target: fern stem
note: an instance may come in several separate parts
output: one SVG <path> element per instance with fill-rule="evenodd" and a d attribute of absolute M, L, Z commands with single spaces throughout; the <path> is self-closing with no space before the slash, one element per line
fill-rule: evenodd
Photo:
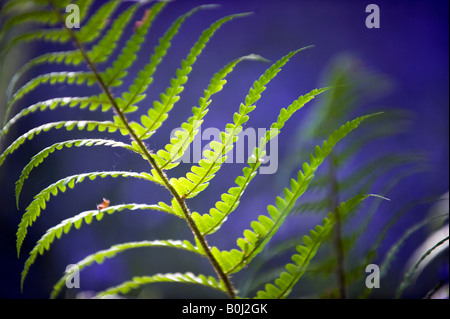
<path fill-rule="evenodd" d="M 337 178 L 336 173 L 336 159 L 332 151 L 329 156 L 330 156 L 329 164 L 330 186 L 330 201 L 331 209 L 335 211 L 336 221 L 334 231 L 334 245 L 336 253 L 337 263 L 337 267 L 336 272 L 339 290 L 339 294 L 341 299 L 346 299 L 347 297 L 345 279 L 344 258 L 344 254 L 342 240 L 342 226 L 341 217 L 338 208 L 340 202 L 339 193 L 339 187 Z"/>
<path fill-rule="evenodd" d="M 94 64 L 88 56 L 83 46 L 72 31 L 71 29 L 66 26 L 64 19 L 52 0 L 51 3 L 58 16 L 61 23 L 69 34 L 75 45 L 82 55 L 85 61 L 93 73 L 99 85 L 104 92 L 111 103 L 114 112 L 120 119 L 129 133 L 132 140 L 136 142 L 153 169 L 155 170 L 162 180 L 165 186 L 181 207 L 186 221 L 191 230 L 201 245 L 208 259 L 209 260 L 218 276 L 222 281 L 230 298 L 234 299 L 236 297 L 234 288 L 229 278 L 213 255 L 205 237 L 202 235 L 191 216 L 191 213 L 184 200 L 170 182 L 166 174 L 157 164 L 151 155 L 151 151 L 147 148 L 140 138 L 136 134 L 131 127 L 125 115 L 120 109 L 112 95 L 108 87 L 102 79 L 99 72 Z"/>

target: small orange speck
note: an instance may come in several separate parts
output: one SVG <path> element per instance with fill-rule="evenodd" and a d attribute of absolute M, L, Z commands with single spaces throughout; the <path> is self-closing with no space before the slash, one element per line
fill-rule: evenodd
<path fill-rule="evenodd" d="M 103 201 L 102 203 L 97 205 L 97 208 L 100 212 L 103 209 L 107 208 L 109 206 L 110 202 L 108 199 L 104 198 L 103 197 Z"/>
<path fill-rule="evenodd" d="M 134 28 L 135 32 L 147 21 L 150 15 L 151 11 L 150 9 L 146 9 L 146 10 L 142 19 L 135 22 Z"/>

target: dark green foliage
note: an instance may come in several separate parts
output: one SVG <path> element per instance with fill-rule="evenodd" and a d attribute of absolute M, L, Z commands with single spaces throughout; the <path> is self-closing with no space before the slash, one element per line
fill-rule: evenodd
<path fill-rule="evenodd" d="M 327 169 L 321 171 L 311 183 L 309 193 L 305 194 L 304 199 L 293 207 L 292 214 L 323 214 L 336 208 L 341 200 L 357 194 L 376 193 L 388 197 L 390 192 L 398 183 L 412 174 L 422 173 L 428 169 L 425 157 L 417 154 L 395 154 L 378 151 L 376 157 L 364 162 L 360 162 L 360 153 L 365 152 L 378 141 L 405 131 L 409 121 L 409 114 L 400 110 L 392 110 L 366 120 L 367 124 L 360 130 L 358 135 L 349 136 L 340 147 L 331 151 L 325 163 Z M 353 209 L 340 218 L 340 229 L 334 229 L 333 235 L 323 240 L 322 246 L 325 253 L 311 262 L 306 279 L 315 282 L 319 279 L 326 286 L 314 293 L 322 297 L 367 297 L 371 289 L 364 289 L 365 267 L 377 260 L 379 248 L 387 233 L 398 219 L 393 220 L 387 225 L 374 243 L 366 243 L 363 253 L 357 251 L 356 247 L 371 225 L 372 219 L 380 204 L 381 200 L 373 200 L 368 205 Z M 315 107 L 310 114 L 310 121 L 299 131 L 297 141 L 299 148 L 291 148 L 291 155 L 281 167 L 284 173 L 280 174 L 281 178 L 297 170 L 298 162 L 303 161 L 316 141 L 322 140 L 328 133 L 329 128 L 339 126 L 349 115 L 359 112 L 360 101 L 382 95 L 389 90 L 390 83 L 387 77 L 363 68 L 358 59 L 346 55 L 337 57 L 330 65 L 325 75 L 325 82 L 332 87 L 319 106 Z M 299 244 L 299 239 L 293 238 L 270 247 L 268 252 L 263 254 L 246 282 L 242 285 L 244 294 L 248 294 L 260 287 L 263 282 L 277 278 L 282 267 L 267 270 L 258 274 L 261 264 L 273 262 L 276 258 Z M 383 277 L 389 269 L 389 261 L 394 258 L 398 252 L 395 244 L 381 267 Z M 270 287 L 261 296 L 274 296 L 282 294 L 278 288 Z M 408 237 L 411 231 L 407 231 L 404 236 Z"/>

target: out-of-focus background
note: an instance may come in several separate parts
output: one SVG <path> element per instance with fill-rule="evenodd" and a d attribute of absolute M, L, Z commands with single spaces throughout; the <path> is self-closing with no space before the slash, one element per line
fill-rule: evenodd
<path fill-rule="evenodd" d="M 212 1 L 177 0 L 170 3 L 156 19 L 122 87 L 114 92 L 119 94 L 129 86 L 137 73 L 148 61 L 158 39 L 178 16 L 201 3 L 220 3 L 220 8 L 198 12 L 187 20 L 174 40 L 139 111 L 129 117 L 136 120 L 169 84 L 170 79 L 202 31 L 217 19 L 232 13 L 253 12 L 253 15 L 227 23 L 213 37 L 195 64 L 184 91 L 169 118 L 149 143 L 154 151 L 165 146 L 172 130 L 187 119 L 213 74 L 234 58 L 254 52 L 274 62 L 290 51 L 309 45 L 315 46 L 296 55 L 268 86 L 245 127 L 266 128 L 275 121 L 280 109 L 312 89 L 329 85 L 343 74 L 348 78 L 350 91 L 333 101 L 333 92 L 324 93 L 296 114 L 283 129 L 278 140 L 278 171 L 274 175 L 258 175 L 244 195 L 240 205 L 220 231 L 209 238 L 210 244 L 225 249 L 234 249 L 236 240 L 258 215 L 267 213 L 266 206 L 275 202 L 308 155 L 299 152 L 312 150 L 301 133 L 318 121 L 321 107 L 352 107 L 348 114 L 339 114 L 321 129 L 330 133 L 355 116 L 382 111 L 400 114 L 390 127 L 395 133 L 373 141 L 369 146 L 361 149 L 345 169 L 344 175 L 381 154 L 406 154 L 424 158 L 426 169 L 405 175 L 385 196 L 391 200 L 379 204 L 356 249 L 366 252 L 395 214 L 405 210 L 388 232 L 378 248 L 375 263 L 381 264 L 387 252 L 411 227 L 435 214 L 448 213 L 448 201 L 436 200 L 448 192 L 449 183 L 449 2 L 442 0 L 356 1 L 352 0 Z M 18 212 L 15 204 L 14 187 L 22 169 L 38 151 L 56 142 L 74 138 L 101 136 L 112 138 L 104 133 L 54 131 L 37 136 L 7 158 L 0 170 L 0 298 L 47 298 L 52 287 L 64 272 L 66 265 L 77 262 L 89 254 L 120 242 L 159 239 L 193 239 L 184 222 L 162 214 L 146 211 L 118 213 L 71 232 L 54 243 L 51 250 L 38 258 L 31 268 L 21 294 L 20 289 L 20 274 L 29 251 L 46 230 L 64 219 L 83 211 L 93 209 L 106 197 L 114 204 L 168 202 L 170 198 L 164 189 L 133 180 L 101 179 L 82 183 L 51 200 L 36 223 L 30 228 L 19 259 L 16 253 L 15 236 L 21 215 L 35 194 L 55 181 L 68 175 L 99 170 L 148 170 L 147 162 L 120 149 L 96 148 L 70 148 L 52 155 L 32 173 L 25 183 Z M 89 267 L 81 273 L 81 290 L 63 292 L 71 298 L 81 291 L 97 291 L 122 282 L 136 275 L 150 275 L 162 272 L 214 273 L 208 263 L 186 253 L 164 248 L 144 248 L 123 254 L 102 264 Z M 245 61 L 229 77 L 225 89 L 214 97 L 203 127 L 225 128 L 253 83 L 269 65 L 261 62 Z M 371 297 L 392 298 L 413 253 L 436 229 L 427 224 L 404 241 L 381 282 L 381 288 L 372 292 Z M 60 109 L 33 114 L 21 120 L 0 142 L 1 152 L 19 136 L 35 126 L 52 121 L 74 119 L 110 119 L 112 113 Z M 446 248 L 402 295 L 407 298 L 422 298 L 436 286 L 448 288 L 448 248 Z M 226 164 L 213 180 L 209 188 L 188 203 L 193 211 L 207 212 L 227 189 L 234 185 L 234 178 L 240 173 L 244 164 Z M 10 53 L 1 67 L 1 100 L 3 105 L 9 80 L 16 70 L 30 58 L 52 50 L 68 50 L 73 48 L 37 42 L 33 45 L 23 45 Z M 268 247 L 272 252 L 285 239 L 300 238 L 326 214 L 322 212 L 311 213 L 306 211 L 289 217 Z M 159 298 L 224 297 L 206 289 L 176 284 L 156 284 L 136 292 L 133 296 Z M 100 91 L 96 86 L 43 85 L 16 105 L 14 112 L 38 101 L 54 97 L 91 95 Z M 286 263 L 295 250 L 291 249 L 276 255 L 257 269 L 249 267 L 233 277 L 238 288 L 253 296 L 256 290 L 247 280 L 265 274 L 270 278 L 270 271 Z M 293 297 L 332 297 L 334 274 L 332 270 L 327 279 L 320 280 L 308 273 L 297 285 Z M 380 28 L 366 28 L 366 5 L 376 3 L 380 9 Z M 20 80 L 22 84 L 38 74 L 64 70 L 64 66 L 44 65 L 32 69 Z M 377 180 L 370 192 L 382 192 L 387 182 L 402 168 L 400 164 Z M 372 122 L 365 130 L 353 132 L 348 141 L 356 142 L 387 122 Z M 174 177 L 186 171 L 189 166 L 184 164 L 169 174 Z M 134 20 L 141 18 L 149 4 L 138 10 Z M 134 31 L 130 23 L 120 44 Z M 114 16 L 126 8 L 130 1 L 124 1 Z M 94 12 L 103 2 L 95 1 Z M 357 213 L 364 220 L 364 210 Z M 109 62 L 119 53 L 117 48 Z M 435 203 L 446 203 L 437 208 Z"/>

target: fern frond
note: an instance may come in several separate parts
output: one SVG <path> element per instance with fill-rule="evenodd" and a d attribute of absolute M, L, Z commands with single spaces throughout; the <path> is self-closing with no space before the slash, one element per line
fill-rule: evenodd
<path fill-rule="evenodd" d="M 145 98 L 146 95 L 144 93 L 153 81 L 153 75 L 157 67 L 161 62 L 167 51 L 171 45 L 171 41 L 178 32 L 181 26 L 185 20 L 199 10 L 211 7 L 212 6 L 207 5 L 205 6 L 199 6 L 193 9 L 181 16 L 175 21 L 161 38 L 160 38 L 158 46 L 156 46 L 152 55 L 149 63 L 139 72 L 138 76 L 134 81 L 133 85 L 130 86 L 129 91 L 123 93 L 121 98 L 117 98 L 116 101 L 122 111 L 126 111 L 135 103 Z"/>
<path fill-rule="evenodd" d="M 95 84 L 96 80 L 95 75 L 91 72 L 53 72 L 46 74 L 40 75 L 34 78 L 28 82 L 17 91 L 11 98 L 7 103 L 6 108 L 3 124 L 5 124 L 8 118 L 10 112 L 14 104 L 21 99 L 27 94 L 31 92 L 40 86 L 40 85 L 48 83 L 52 85 L 59 83 L 73 84 L 80 85 L 86 82 L 88 86 Z"/>
<path fill-rule="evenodd" d="M 26 1 L 22 1 L 11 1 L 4 5 L 0 13 L 1 15 L 6 16 L 15 9 L 20 9 L 8 19 L 5 19 L 0 35 L 0 40 L 3 38 L 7 31 L 16 26 L 31 23 L 41 25 L 54 26 L 59 22 L 57 12 L 50 11 L 45 7 L 46 3 L 42 2 L 41 3 Z M 80 14 L 82 18 L 86 10 L 91 0 L 86 1 L 79 1 Z M 70 2 L 70 1 L 65 0 L 58 3 L 62 8 L 67 6 Z M 18 8 L 15 6 L 19 5 Z"/>
<path fill-rule="evenodd" d="M 8 86 L 7 91 L 7 101 L 10 101 L 14 89 L 17 82 L 24 73 L 33 67 L 45 63 L 56 63 L 68 65 L 79 65 L 82 61 L 82 54 L 78 51 L 65 51 L 61 52 L 57 52 L 47 53 L 39 56 L 30 60 L 17 71 L 12 78 Z"/>
<path fill-rule="evenodd" d="M 146 247 L 168 247 L 175 248 L 199 254 L 202 256 L 204 256 L 199 249 L 186 240 L 182 241 L 178 240 L 157 240 L 153 241 L 149 241 L 131 242 L 115 245 L 107 249 L 99 251 L 86 257 L 78 263 L 74 264 L 80 272 L 86 267 L 94 263 L 101 264 L 105 261 L 105 258 L 113 258 L 118 254 L 132 249 Z M 67 277 L 67 273 L 55 284 L 52 292 L 50 298 L 52 299 L 56 298 L 64 286 Z"/>
<path fill-rule="evenodd" d="M 73 225 L 76 229 L 80 229 L 84 221 L 88 226 L 93 221 L 94 217 L 99 221 L 103 219 L 105 213 L 109 215 L 126 210 L 134 211 L 135 210 L 155 210 L 167 212 L 164 208 L 159 205 L 133 204 L 123 204 L 112 206 L 101 210 L 92 210 L 83 212 L 64 220 L 57 225 L 47 230 L 45 234 L 40 238 L 34 247 L 30 252 L 29 256 L 25 263 L 21 278 L 21 288 L 23 288 L 23 284 L 31 266 L 35 261 L 38 255 L 43 255 L 45 251 L 50 251 L 50 246 L 56 239 L 60 239 L 63 234 L 68 234 Z"/>
<path fill-rule="evenodd" d="M 29 11 L 20 13 L 13 16 L 5 21 L 3 25 L 2 29 L 0 33 L 0 39 L 2 39 L 9 30 L 15 26 L 24 24 L 30 22 L 37 24 L 41 24 L 54 25 L 58 23 L 58 17 L 56 13 L 51 11 L 45 10 L 39 10 L 35 11 Z"/>
<path fill-rule="evenodd" d="M 294 254 L 291 258 L 294 263 L 290 263 L 285 266 L 287 272 L 282 272 L 277 280 L 274 281 L 275 285 L 271 284 L 267 284 L 264 290 L 258 291 L 256 299 L 282 299 L 287 297 L 295 284 L 304 274 L 311 260 L 315 256 L 320 245 L 329 235 L 336 221 L 335 215 L 337 212 L 340 216 L 344 216 L 357 205 L 362 201 L 373 195 L 358 195 L 343 203 L 337 208 L 335 213 L 329 213 L 327 217 L 323 219 L 322 224 L 315 227 L 314 230 L 311 230 L 309 236 L 303 236 L 303 245 L 298 245 L 296 248 L 298 254 Z"/>
<path fill-rule="evenodd" d="M 117 17 L 114 21 L 111 27 L 107 32 L 101 39 L 92 49 L 87 52 L 88 56 L 93 63 L 100 63 L 105 62 L 114 50 L 123 32 L 139 6 L 139 3 L 131 6 Z"/>
<path fill-rule="evenodd" d="M 210 209 L 209 214 L 200 215 L 196 213 L 192 213 L 192 217 L 203 235 L 210 234 L 219 229 L 226 220 L 229 214 L 233 212 L 238 206 L 241 197 L 251 181 L 256 174 L 257 170 L 261 164 L 260 160 L 265 154 L 264 149 L 266 144 L 273 138 L 278 135 L 280 131 L 288 120 L 293 114 L 318 95 L 326 91 L 327 87 L 322 89 L 316 89 L 306 94 L 301 96 L 286 108 L 282 108 L 276 122 L 270 126 L 270 131 L 266 132 L 265 137 L 261 139 L 259 146 L 254 149 L 253 153 L 248 162 L 248 167 L 243 168 L 243 175 L 237 177 L 235 180 L 237 187 L 230 188 L 226 193 L 221 196 L 222 201 L 216 202 L 215 207 Z"/>
<path fill-rule="evenodd" d="M 406 231 L 394 245 L 392 245 L 388 252 L 387 252 L 383 261 L 380 267 L 380 278 L 384 277 L 387 273 L 389 269 L 391 264 L 396 257 L 399 251 L 407 239 L 414 233 L 419 230 L 424 226 L 429 223 L 438 219 L 444 218 L 448 218 L 448 214 L 444 214 L 427 219 L 415 224 Z"/>
<path fill-rule="evenodd" d="M 63 44 L 67 43 L 70 39 L 69 33 L 62 29 L 56 28 L 54 29 L 41 29 L 27 32 L 23 34 L 17 36 L 4 45 L 4 46 L 0 52 L 0 64 L 2 64 L 5 57 L 13 48 L 20 44 L 24 42 L 30 42 L 38 40 L 43 40 L 49 42 Z"/>
<path fill-rule="evenodd" d="M 82 182 L 87 178 L 90 180 L 94 180 L 98 177 L 104 178 L 105 177 L 111 177 L 115 178 L 120 176 L 121 177 L 129 178 L 130 177 L 148 180 L 148 173 L 141 173 L 118 171 L 105 171 L 103 172 L 96 172 L 86 173 L 69 176 L 52 184 L 37 194 L 26 210 L 21 219 L 17 233 L 17 252 L 19 256 L 21 246 L 26 236 L 28 227 L 30 227 L 40 214 L 46 207 L 46 203 L 50 200 L 51 195 L 57 196 L 59 192 L 65 192 L 68 188 L 73 189 L 75 185 Z"/>
<path fill-rule="evenodd" d="M 405 178 L 417 173 L 420 173 L 424 171 L 424 169 L 419 167 L 420 168 L 413 168 L 405 171 L 395 172 L 391 178 L 390 178 L 379 192 L 381 195 L 386 196 L 399 182 Z M 365 212 L 365 219 L 360 227 L 357 231 L 359 237 L 366 232 L 374 215 L 378 208 L 381 203 L 380 201 L 374 201 L 373 204 L 368 206 Z M 378 249 L 374 249 L 376 250 L 371 251 L 367 254 L 367 258 L 370 258 L 370 255 Z M 383 234 L 379 240 L 381 241 L 383 237 Z M 373 181 L 370 181 L 369 184 L 373 184 Z"/>
<path fill-rule="evenodd" d="M 373 184 L 377 176 L 380 176 L 401 165 L 423 162 L 424 158 L 415 154 L 409 155 L 404 154 L 398 155 L 387 154 L 379 157 L 365 165 L 359 168 L 347 176 L 339 182 L 339 189 L 343 191 L 350 189 L 356 185 L 361 184 L 361 182 L 371 180 Z"/>
<path fill-rule="evenodd" d="M 74 107 L 78 107 L 81 109 L 85 109 L 89 106 L 88 110 L 92 111 L 96 111 L 100 106 L 102 112 L 108 111 L 111 107 L 111 102 L 107 99 L 106 95 L 102 93 L 103 94 L 87 97 L 67 97 L 55 98 L 39 102 L 28 107 L 23 109 L 7 122 L 4 126 L 0 131 L 0 137 L 8 133 L 10 126 L 14 124 L 23 117 L 38 111 L 53 110 L 59 107 L 63 106 Z"/>
<path fill-rule="evenodd" d="M 237 240 L 237 245 L 240 247 L 241 251 L 235 249 L 231 251 L 221 251 L 214 247 L 212 251 L 217 260 L 228 274 L 237 272 L 250 262 L 265 246 L 282 224 L 294 206 L 296 201 L 306 190 L 316 171 L 338 142 L 353 130 L 358 127 L 363 120 L 375 115 L 375 114 L 360 117 L 348 122 L 332 133 L 326 141 L 324 141 L 322 147 L 316 146 L 315 156 L 311 155 L 310 163 L 303 163 L 303 171 L 299 170 L 297 180 L 291 179 L 291 189 L 285 188 L 284 193 L 284 198 L 277 197 L 276 202 L 276 206 L 270 205 L 267 207 L 270 217 L 264 215 L 260 215 L 257 221 L 253 221 L 251 224 L 253 230 L 248 229 L 244 231 L 244 237 Z"/>
<path fill-rule="evenodd" d="M 11 1 L 6 0 L 6 2 L 3 6 L 0 12 L 0 15 L 5 15 L 10 14 L 15 12 L 13 11 L 19 11 L 31 9 L 42 9 L 50 3 L 46 0 L 9 0 Z M 87 13 L 87 12 L 92 4 L 93 0 L 78 0 L 76 3 L 80 9 L 81 20 L 85 19 L 82 14 Z M 56 7 L 60 8 L 64 8 L 73 1 L 67 0 L 60 0 L 55 3 Z"/>
<path fill-rule="evenodd" d="M 95 298 L 104 298 L 111 295 L 124 294 L 128 294 L 132 289 L 136 289 L 142 286 L 150 283 L 169 282 L 196 284 L 202 285 L 211 288 L 224 292 L 226 291 L 222 283 L 217 281 L 214 277 L 201 275 L 197 276 L 192 273 L 188 272 L 189 273 L 178 273 L 158 274 L 151 276 L 133 277 L 131 281 L 124 282 L 123 284 L 110 288 L 97 294 Z"/>
<path fill-rule="evenodd" d="M 166 6 L 166 2 L 159 2 L 152 6 L 149 16 L 144 22 L 128 40 L 117 58 L 113 63 L 112 66 L 107 68 L 101 75 L 102 79 L 107 87 L 114 87 L 122 84 L 121 78 L 125 77 L 127 74 L 127 70 L 137 58 L 136 53 L 140 48 L 143 41 L 154 20 L 161 11 Z"/>
<path fill-rule="evenodd" d="M 205 189 L 209 185 L 209 181 L 214 177 L 216 172 L 219 170 L 226 159 L 226 154 L 232 150 L 237 139 L 237 136 L 242 130 L 243 125 L 247 122 L 249 118 L 248 114 L 256 108 L 255 104 L 260 98 L 262 93 L 266 88 L 265 86 L 271 81 L 288 61 L 294 55 L 305 48 L 290 52 L 279 60 L 266 70 L 264 74 L 255 82 L 245 99 L 245 103 L 240 103 L 239 112 L 234 113 L 233 122 L 226 125 L 226 131 L 220 132 L 220 137 L 221 141 L 211 141 L 210 146 L 211 150 L 204 151 L 204 158 L 200 160 L 198 166 L 195 165 L 191 167 L 191 172 L 186 173 L 186 177 L 182 177 L 178 179 L 173 179 L 173 184 L 184 198 L 192 198 Z"/>
<path fill-rule="evenodd" d="M 417 223 L 407 229 L 402 235 L 398 241 L 393 244 L 385 255 L 380 267 L 380 279 L 386 276 L 389 270 L 391 264 L 396 257 L 400 250 L 406 240 L 423 227 L 430 223 L 436 222 L 438 220 L 446 220 L 450 216 L 447 214 L 441 214 Z M 371 248 L 366 255 L 366 261 L 367 259 L 369 264 L 371 260 L 377 258 L 377 252 L 382 243 L 385 239 L 389 231 L 399 219 L 403 215 L 415 206 L 423 202 L 419 201 L 414 201 L 408 203 L 393 216 L 383 228 L 380 232 Z M 362 295 L 363 298 L 367 298 L 371 293 L 373 289 L 366 288 Z"/>
<path fill-rule="evenodd" d="M 92 49 L 87 52 L 88 57 L 95 63 L 100 63 L 105 62 L 112 53 L 115 48 L 120 37 L 126 26 L 136 10 L 138 6 L 138 4 L 132 6 L 122 13 L 115 20 L 112 26 L 97 44 Z M 8 87 L 7 100 L 9 100 L 12 91 L 19 78 L 32 67 L 45 63 L 54 63 L 78 66 L 83 60 L 81 52 L 77 50 L 72 51 L 56 52 L 46 53 L 31 60 L 23 66 L 21 68 L 13 77 Z M 80 16 L 81 14 L 81 7 L 80 9 Z"/>
<path fill-rule="evenodd" d="M 196 61 L 198 57 L 210 39 L 214 34 L 223 24 L 236 18 L 248 15 L 249 14 L 236 14 L 224 17 L 213 23 L 208 29 L 204 30 L 195 44 L 191 49 L 185 60 L 182 61 L 181 66 L 176 72 L 176 77 L 171 79 L 171 86 L 168 87 L 165 92 L 160 94 L 160 101 L 154 101 L 153 107 L 148 110 L 147 115 L 141 115 L 141 122 L 146 130 L 139 138 L 144 139 L 150 138 L 154 131 L 156 131 L 168 117 L 168 113 L 179 99 L 179 94 L 183 91 L 184 87 L 183 85 L 188 81 L 188 76 L 192 70 L 192 66 Z"/>
<path fill-rule="evenodd" d="M 33 9 L 42 9 L 44 6 L 32 0 L 17 0 L 13 1 L 9 1 L 5 3 L 4 4 L 2 8 L 1 7 L 0 15 L 4 16 L 13 13 L 17 13 L 17 11 L 21 12 L 21 11 L 32 8 Z"/>
<path fill-rule="evenodd" d="M 320 198 L 308 202 L 304 202 L 299 204 L 294 207 L 293 213 L 301 213 L 305 212 L 314 213 L 319 213 L 324 211 L 330 207 L 330 203 L 328 198 Z M 419 168 L 418 169 L 414 169 L 403 172 L 396 173 L 383 187 L 378 193 L 385 196 L 403 179 L 413 174 L 424 171 Z M 381 201 L 374 201 L 374 205 L 366 209 L 366 218 L 360 232 L 361 236 L 366 231 L 371 219 Z M 364 181 L 366 186 L 359 188 L 359 191 L 364 193 L 366 191 L 374 184 L 377 178 L 374 176 L 373 178 Z M 339 184 L 339 190 L 343 190 L 351 186 L 350 180 L 346 180 Z M 395 156 L 391 159 L 403 161 L 408 159 L 408 157 Z M 355 178 L 354 183 L 361 180 Z M 370 170 L 366 171 L 370 174 Z M 313 187 L 313 183 L 311 183 L 311 187 Z M 372 167 L 375 169 L 379 167 Z M 389 155 L 388 158 L 392 158 Z M 375 175 L 379 177 L 379 174 Z"/>
<path fill-rule="evenodd" d="M 303 202 L 299 204 L 294 207 L 292 213 L 302 213 L 306 212 L 311 213 L 319 213 L 323 212 L 329 208 L 329 200 L 325 199 L 320 199 L 318 200 L 311 201 L 305 202 Z"/>
<path fill-rule="evenodd" d="M 73 146 L 77 147 L 88 146 L 100 146 L 121 147 L 135 152 L 131 145 L 117 141 L 112 140 L 98 139 L 79 139 L 75 140 L 70 140 L 56 143 L 44 149 L 34 156 L 33 156 L 31 160 L 23 169 L 20 177 L 15 186 L 16 200 L 17 208 L 19 208 L 19 199 L 22 188 L 25 181 L 28 177 L 32 170 L 41 164 L 49 155 L 57 150 L 60 150 L 64 148 L 70 148 Z"/>
<path fill-rule="evenodd" d="M 109 18 L 121 2 L 117 1 L 108 1 L 99 8 L 90 18 L 85 25 L 81 27 L 79 31 L 75 31 L 76 36 L 78 40 L 84 43 L 88 43 L 93 41 L 99 37 L 102 31 L 106 27 Z"/>
<path fill-rule="evenodd" d="M 185 122 L 181 124 L 181 130 L 177 130 L 174 137 L 171 140 L 163 149 L 157 151 L 155 159 L 162 169 L 171 169 L 180 163 L 173 163 L 182 156 L 192 142 L 196 135 L 200 126 L 203 122 L 203 118 L 209 112 L 208 108 L 211 102 L 211 96 L 221 91 L 226 83 L 225 77 L 234 70 L 237 64 L 244 60 L 253 60 L 266 61 L 265 59 L 257 55 L 251 54 L 246 56 L 241 57 L 230 62 L 213 76 L 203 96 L 199 100 L 199 106 L 191 108 L 193 115 Z"/>
<path fill-rule="evenodd" d="M 397 119 L 392 119 L 392 111 L 388 111 L 388 116 L 383 113 L 383 116 L 377 119 L 372 121 L 371 128 L 369 132 L 365 132 L 356 140 L 347 146 L 337 155 L 336 160 L 336 165 L 341 165 L 351 160 L 362 147 L 376 140 L 386 138 L 393 135 L 398 134 L 405 130 L 402 123 Z M 396 114 L 397 117 L 402 115 L 406 118 L 406 114 Z"/>
<path fill-rule="evenodd" d="M 120 130 L 123 135 L 126 135 L 125 128 L 121 127 L 114 123 L 109 121 L 60 121 L 56 122 L 47 123 L 32 129 L 22 135 L 13 142 L 7 148 L 0 156 L 0 166 L 2 165 L 7 156 L 11 154 L 16 150 L 24 143 L 28 140 L 32 139 L 37 135 L 38 135 L 42 132 L 46 132 L 52 129 L 66 129 L 68 132 L 76 128 L 79 130 L 86 130 L 90 131 L 97 130 L 100 132 L 107 132 L 112 133 Z"/>
<path fill-rule="evenodd" d="M 78 6 L 80 10 L 80 22 L 82 22 L 88 17 L 90 8 L 91 8 L 94 0 L 78 0 L 77 3 Z M 67 5 L 63 6 L 66 7 Z M 69 2 L 70 4 L 70 1 Z"/>
<path fill-rule="evenodd" d="M 1 50 L 0 61 L 3 60 L 7 53 L 13 48 L 19 44 L 26 42 L 34 41 L 42 39 L 49 42 L 59 43 L 63 44 L 70 40 L 70 34 L 65 30 L 60 28 L 54 29 L 41 29 L 28 32 L 18 36 L 13 39 L 4 46 L 3 50 Z M 89 20 L 80 30 L 76 32 L 81 42 L 86 43 L 94 41 L 98 37 L 105 26 L 106 26 L 109 15 L 111 15 L 115 8 L 120 3 L 117 1 L 110 1 L 102 6 Z M 58 3 L 62 5 L 62 2 Z"/>
<path fill-rule="evenodd" d="M 434 250 L 440 246 L 445 242 L 449 240 L 449 236 L 446 237 L 442 239 L 425 252 L 419 259 L 408 271 L 404 276 L 404 277 L 398 289 L 397 289 L 395 297 L 400 298 L 404 290 L 410 285 L 413 280 L 414 276 L 414 274 L 423 260 L 425 260 Z"/>

